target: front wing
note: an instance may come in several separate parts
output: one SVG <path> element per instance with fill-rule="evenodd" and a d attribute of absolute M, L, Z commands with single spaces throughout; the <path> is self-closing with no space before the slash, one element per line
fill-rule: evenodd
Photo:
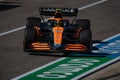
<path fill-rule="evenodd" d="M 87 47 L 84 45 L 76 43 L 72 44 L 66 44 L 63 46 L 59 48 L 57 48 L 48 43 L 47 43 L 33 42 L 35 43 L 31 43 L 29 46 L 29 50 L 28 48 L 27 52 L 32 51 L 40 51 L 38 52 L 43 51 L 47 51 L 58 52 L 71 51 L 78 51 L 76 52 L 81 51 L 83 52 L 87 50 Z"/>

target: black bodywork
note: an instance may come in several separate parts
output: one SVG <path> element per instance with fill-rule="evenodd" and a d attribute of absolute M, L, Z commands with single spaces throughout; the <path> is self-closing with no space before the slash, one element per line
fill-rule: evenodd
<path fill-rule="evenodd" d="M 29 17 L 27 18 L 27 22 L 25 30 L 25 36 L 24 47 L 24 51 L 28 51 L 27 52 L 31 51 L 30 48 L 30 44 L 34 42 L 39 41 L 41 43 L 46 43 L 50 45 L 50 49 L 55 51 L 57 50 L 61 51 L 64 50 L 66 45 L 69 44 L 81 44 L 87 47 L 88 48 L 84 51 L 87 52 L 85 51 L 90 52 L 91 52 L 92 48 L 91 50 L 92 44 L 92 36 L 90 28 L 90 21 L 87 19 L 78 19 L 76 20 L 77 15 L 78 11 L 78 9 L 76 8 L 40 8 L 39 11 L 40 13 L 40 18 L 34 17 Z M 64 28 L 64 32 L 62 33 L 63 37 L 62 35 L 62 41 L 61 46 L 58 47 L 54 46 L 54 39 L 53 30 L 52 32 L 53 27 L 57 26 L 56 25 L 62 26 Z M 55 12 L 57 9 L 61 11 L 63 17 L 64 16 L 74 17 L 73 21 L 71 22 L 68 21 L 70 20 L 64 19 L 60 20 L 58 24 L 57 21 L 53 19 L 49 19 L 49 20 L 45 22 L 42 16 L 41 15 L 50 16 L 54 16 Z M 36 26 L 40 28 L 39 33 L 40 34 L 39 36 L 37 32 L 36 29 L 33 28 Z"/>

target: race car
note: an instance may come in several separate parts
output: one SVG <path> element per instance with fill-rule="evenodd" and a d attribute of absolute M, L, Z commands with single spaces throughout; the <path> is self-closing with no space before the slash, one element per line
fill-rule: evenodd
<path fill-rule="evenodd" d="M 43 7 L 39 8 L 40 17 L 28 17 L 26 21 L 26 26 L 24 34 L 25 35 L 24 40 L 24 51 L 27 52 L 35 51 L 42 52 L 46 51 L 51 52 L 64 52 L 62 53 L 77 52 L 79 53 L 84 52 L 91 52 L 92 50 L 92 36 L 90 26 L 90 20 L 86 19 L 75 19 L 77 18 L 78 10 L 77 8 L 60 8 L 46 7 Z M 45 21 L 44 20 L 43 16 L 52 16 L 52 18 L 50 18 Z M 74 17 L 73 20 L 73 21 L 66 19 L 68 17 Z"/>

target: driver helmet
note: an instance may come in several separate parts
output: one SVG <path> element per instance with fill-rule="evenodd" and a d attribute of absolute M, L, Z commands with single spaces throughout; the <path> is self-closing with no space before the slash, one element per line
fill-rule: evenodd
<path fill-rule="evenodd" d="M 62 18 L 62 14 L 60 10 L 56 10 L 55 14 L 55 18 Z"/>

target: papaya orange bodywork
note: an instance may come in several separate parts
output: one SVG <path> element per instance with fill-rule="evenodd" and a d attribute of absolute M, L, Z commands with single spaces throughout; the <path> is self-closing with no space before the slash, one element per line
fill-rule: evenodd
<path fill-rule="evenodd" d="M 48 20 L 56 20 L 57 21 L 57 25 L 53 27 L 52 32 L 53 30 L 54 36 L 54 44 L 62 44 L 62 40 L 64 28 L 63 27 L 59 25 L 60 20 L 63 20 L 63 18 L 52 18 Z M 86 46 L 85 46 L 81 44 L 68 44 L 66 45 L 64 50 L 69 51 L 85 51 L 87 49 Z M 32 45 L 32 49 L 37 50 L 50 50 L 50 45 L 49 47 L 48 43 L 44 43 L 37 42 L 33 43 L 32 43 L 31 47 Z M 40 32 L 40 28 L 38 26 L 34 26 L 34 27 L 36 31 L 38 36 L 41 36 L 39 30 Z M 78 34 L 76 36 L 80 35 L 78 33 L 80 32 L 81 28 L 77 30 L 79 31 L 75 32 Z"/>
<path fill-rule="evenodd" d="M 53 26 L 54 39 L 54 44 L 61 44 L 62 42 L 62 37 L 64 29 L 63 27 L 59 25 L 60 20 L 63 20 L 63 18 L 52 18 L 49 20 L 56 20 L 57 22 L 57 24 L 54 28 Z"/>
<path fill-rule="evenodd" d="M 64 30 L 64 28 L 60 26 L 57 26 L 53 28 L 54 38 L 54 44 L 61 44 L 62 42 L 62 34 Z"/>
<path fill-rule="evenodd" d="M 32 43 L 31 47 L 33 48 L 31 49 L 38 50 L 50 50 L 50 46 L 46 43 L 34 42 L 36 43 Z"/>
<path fill-rule="evenodd" d="M 41 34 L 40 27 L 38 26 L 34 26 L 34 28 L 36 31 L 37 36 L 44 36 Z"/>
<path fill-rule="evenodd" d="M 85 51 L 87 49 L 86 46 L 85 46 L 81 44 L 68 44 L 65 46 L 65 50 L 69 50 L 76 51 Z"/>
<path fill-rule="evenodd" d="M 82 42 L 88 42 L 86 41 L 81 41 L 87 39 L 78 39 L 81 38 L 81 35 L 84 36 L 84 34 L 82 32 L 85 24 L 85 29 L 88 25 L 89 28 L 88 22 L 90 22 L 86 19 L 76 20 L 77 16 L 78 10 L 77 8 L 53 8 L 43 7 L 39 9 L 40 14 L 40 18 L 34 17 L 28 17 L 27 20 L 26 31 L 24 45 L 24 51 L 43 51 L 56 52 L 75 51 L 79 52 L 79 51 L 83 52 L 89 50 L 89 46 L 85 43 Z M 74 18 L 71 24 L 69 20 L 63 18 L 63 16 L 69 17 L 67 16 L 74 17 Z M 46 21 L 44 19 L 41 15 L 52 16 L 54 17 L 50 18 Z M 86 36 L 87 32 L 86 34 L 85 32 L 85 36 Z M 77 20 L 76 21 L 76 22 L 73 21 Z M 88 39 L 90 38 L 89 36 Z M 86 38 L 88 37 L 84 37 Z M 84 45 L 85 44 L 87 45 Z"/>

